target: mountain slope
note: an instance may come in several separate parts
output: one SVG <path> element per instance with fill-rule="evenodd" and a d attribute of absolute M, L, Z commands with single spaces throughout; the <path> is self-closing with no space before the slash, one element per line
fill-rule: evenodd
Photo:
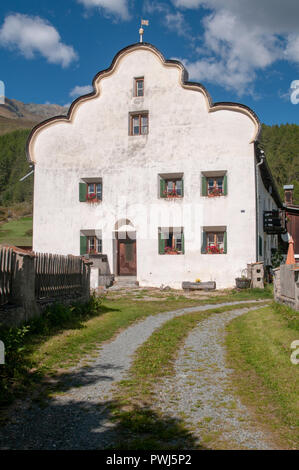
<path fill-rule="evenodd" d="M 38 123 L 54 116 L 67 114 L 68 108 L 54 104 L 40 104 L 30 103 L 26 104 L 17 100 L 5 98 L 5 104 L 0 105 L 0 135 L 18 129 L 26 129 L 34 127 Z"/>

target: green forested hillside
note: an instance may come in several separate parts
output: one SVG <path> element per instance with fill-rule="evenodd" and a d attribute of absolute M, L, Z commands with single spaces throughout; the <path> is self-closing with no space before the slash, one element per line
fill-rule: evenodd
<path fill-rule="evenodd" d="M 21 183 L 19 179 L 24 176 L 30 171 L 29 164 L 25 155 L 25 147 L 27 138 L 31 130 L 17 130 L 0 136 L 0 205 L 4 206 L 8 206 L 25 201 L 28 202 L 32 202 L 33 190 L 33 174 Z"/>
<path fill-rule="evenodd" d="M 12 207 L 16 204 L 24 202 L 32 203 L 33 187 L 33 174 L 21 183 L 19 179 L 30 171 L 30 170 L 25 154 L 25 147 L 27 138 L 30 132 L 29 128 L 28 130 L 17 130 L 0 136 L 0 206 Z M 283 199 L 283 184 L 294 184 L 295 190 L 295 202 L 299 205 L 299 126 L 295 124 L 287 124 L 285 125 L 263 126 L 261 141 L 264 147 L 268 162 Z"/>
<path fill-rule="evenodd" d="M 295 203 L 299 205 L 299 126 L 295 124 L 291 124 L 268 126 L 263 124 L 262 129 L 261 143 L 263 144 L 265 151 L 266 157 L 273 175 L 276 181 L 282 200 L 284 199 L 283 192 L 283 185 L 288 184 L 294 184 L 294 193 Z"/>

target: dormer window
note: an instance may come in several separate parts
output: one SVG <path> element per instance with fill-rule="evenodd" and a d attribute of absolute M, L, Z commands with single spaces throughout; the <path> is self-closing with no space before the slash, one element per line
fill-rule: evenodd
<path fill-rule="evenodd" d="M 134 78 L 134 96 L 137 97 L 143 97 L 144 95 L 144 77 Z"/>

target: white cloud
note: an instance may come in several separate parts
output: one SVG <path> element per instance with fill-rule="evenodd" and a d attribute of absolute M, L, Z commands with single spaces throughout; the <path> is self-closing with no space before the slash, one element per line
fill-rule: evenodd
<path fill-rule="evenodd" d="M 177 7 L 190 8 L 198 8 L 203 2 L 203 0 L 172 0 L 173 4 Z"/>
<path fill-rule="evenodd" d="M 175 31 L 178 35 L 183 36 L 188 36 L 189 27 L 185 20 L 184 16 L 179 12 L 178 12 L 174 14 L 168 12 L 165 16 L 165 24 L 168 29 L 172 31 Z"/>
<path fill-rule="evenodd" d="M 285 56 L 288 60 L 299 63 L 299 34 L 293 34 L 295 33 L 288 35 L 287 40 L 287 45 L 285 51 Z"/>
<path fill-rule="evenodd" d="M 87 85 L 85 86 L 76 86 L 70 91 L 69 95 L 72 97 L 76 97 L 84 95 L 92 92 L 93 91 L 93 87 L 91 85 Z"/>
<path fill-rule="evenodd" d="M 155 0 L 145 0 L 143 8 L 144 8 L 144 12 L 150 14 L 159 13 L 161 19 L 166 28 L 170 31 L 176 32 L 180 36 L 186 37 L 190 40 L 193 40 L 191 33 L 191 29 L 189 25 L 186 21 L 184 15 L 180 12 L 174 12 L 168 4 Z"/>
<path fill-rule="evenodd" d="M 250 0 L 206 0 L 172 0 L 173 6 L 182 10 L 176 10 L 182 14 L 187 9 L 201 9 L 201 24 L 204 32 L 199 39 L 195 49 L 199 57 L 192 60 L 183 60 L 187 67 L 191 78 L 216 83 L 241 94 L 248 92 L 252 93 L 254 80 L 259 72 L 264 71 L 278 60 L 286 60 L 299 63 L 299 2 L 292 0 Z"/>
<path fill-rule="evenodd" d="M 26 58 L 30 59 L 34 58 L 37 52 L 47 59 L 48 62 L 52 63 L 61 64 L 63 68 L 69 66 L 71 62 L 78 57 L 72 46 L 68 46 L 61 42 L 61 38 L 57 30 L 49 23 L 45 20 L 37 16 L 34 17 L 16 13 L 7 16 L 0 30 L 0 44 L 1 46 L 19 50 Z"/>
<path fill-rule="evenodd" d="M 101 10 L 103 10 L 106 14 L 120 17 L 123 20 L 129 20 L 130 17 L 127 0 L 76 0 L 87 8 L 92 8 L 96 7 Z"/>

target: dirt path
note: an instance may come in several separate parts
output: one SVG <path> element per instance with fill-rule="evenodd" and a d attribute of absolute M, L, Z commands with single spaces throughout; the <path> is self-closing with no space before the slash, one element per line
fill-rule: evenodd
<path fill-rule="evenodd" d="M 16 410 L 10 423 L 0 429 L 0 449 L 100 449 L 108 445 L 113 440 L 114 430 L 109 414 L 109 405 L 112 399 L 111 389 L 114 384 L 124 378 L 132 362 L 132 356 L 138 347 L 158 328 L 167 320 L 186 313 L 211 309 L 227 305 L 239 304 L 243 302 L 233 302 L 213 305 L 204 305 L 167 312 L 152 316 L 131 326 L 122 332 L 112 341 L 105 344 L 100 348 L 98 356 L 88 367 L 84 366 L 84 362 L 71 369 L 61 378 L 67 391 L 60 395 L 55 395 L 42 409 L 37 403 L 27 400 L 21 408 Z M 256 308 L 258 302 L 252 301 Z"/>

